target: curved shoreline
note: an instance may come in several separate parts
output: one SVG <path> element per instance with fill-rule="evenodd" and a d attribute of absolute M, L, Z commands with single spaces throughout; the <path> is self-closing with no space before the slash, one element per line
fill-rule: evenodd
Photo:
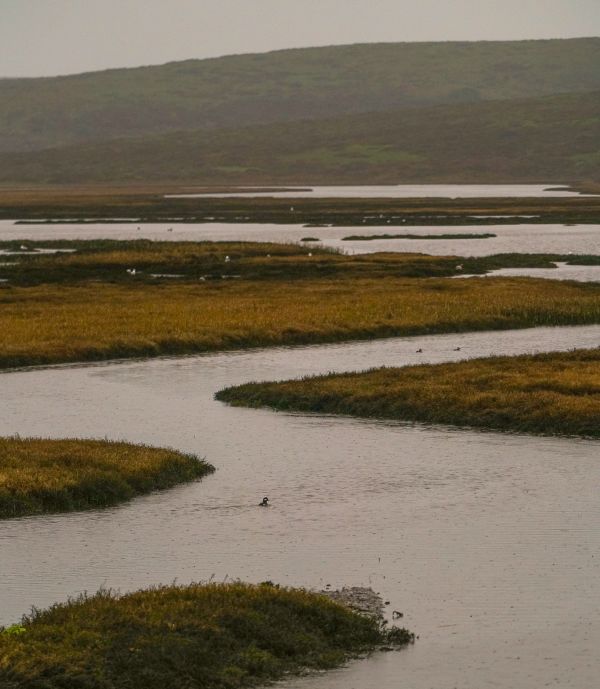
<path fill-rule="evenodd" d="M 3 480 L 0 489 L 0 520 L 27 516 L 105 508 L 125 502 L 134 497 L 202 478 L 215 470 L 213 466 L 197 457 L 174 450 L 102 440 L 19 438 L 0 438 L 0 470 Z"/>
<path fill-rule="evenodd" d="M 542 555 L 549 538 L 540 536 L 538 526 L 588 529 L 591 502 L 576 480 L 583 473 L 593 478 L 597 443 L 466 433 L 280 414 L 231 409 L 211 401 L 213 389 L 250 380 L 289 377 L 333 370 L 358 370 L 367 366 L 471 356 L 491 351 L 517 353 L 539 348 L 568 347 L 598 341 L 599 326 L 439 336 L 253 352 L 75 368 L 6 375 L 2 385 L 10 413 L 3 419 L 2 430 L 44 435 L 64 421 L 63 432 L 85 436 L 102 427 L 113 437 L 140 438 L 208 455 L 221 469 L 211 480 L 142 498 L 113 511 L 48 517 L 4 524 L 6 589 L 3 622 L 15 621 L 32 603 L 41 609 L 79 590 L 95 591 L 104 582 L 126 591 L 177 578 L 184 582 L 236 574 L 255 582 L 271 579 L 287 585 L 361 585 L 373 574 L 372 585 L 405 614 L 407 627 L 419 629 L 422 642 L 406 652 L 354 663 L 346 670 L 316 678 L 316 686 L 360 685 L 365 672 L 383 686 L 396 686 L 390 674 L 406 673 L 420 689 L 428 686 L 418 669 L 426 663 L 428 679 L 449 676 L 455 684 L 461 668 L 478 648 L 488 672 L 511 672 L 512 664 L 490 654 L 501 643 L 512 656 L 515 625 L 525 622 L 526 631 L 517 651 L 529 660 L 556 646 L 556 638 L 544 632 L 575 602 L 568 599 L 559 609 L 546 595 L 534 601 L 518 586 L 525 576 L 542 596 L 543 583 L 527 565 L 532 556 Z M 570 548 L 556 566 L 561 577 L 568 564 L 576 586 L 590 580 L 588 564 L 580 551 Z M 580 622 L 575 629 L 566 622 L 571 643 L 556 650 L 560 663 L 582 644 Z M 574 494 L 580 496 L 585 522 L 565 512 Z M 468 589 L 445 586 L 464 575 L 465 566 L 471 575 Z M 264 493 L 272 497 L 273 509 L 261 511 L 254 506 Z M 47 390 L 62 391 L 47 414 Z M 521 489 L 535 486 L 543 500 L 521 495 Z M 557 493 L 551 475 L 559 469 L 564 478 Z M 481 537 L 481 528 L 491 529 L 493 544 Z M 553 505 L 558 517 L 548 520 L 545 505 Z M 531 666 L 535 681 L 544 676 L 536 665 Z M 474 556 L 486 567 L 469 569 Z M 103 401 L 108 392 L 115 403 L 110 409 Z M 562 463 L 571 446 L 574 462 Z M 504 567 L 516 549 L 517 557 L 512 567 Z M 59 566 L 64 574 L 58 582 L 52 577 Z M 497 505 L 512 500 L 510 513 Z M 541 614 L 530 620 L 531 604 Z M 455 631 L 465 642 L 457 649 Z M 484 451 L 486 461 L 470 456 Z M 511 533 L 509 548 L 501 534 Z M 488 610 L 503 610 L 499 619 Z"/>
<path fill-rule="evenodd" d="M 416 365 L 399 368 L 379 368 L 356 373 L 334 374 L 277 382 L 251 383 L 218 391 L 214 398 L 234 406 L 265 407 L 280 411 L 305 412 L 402 421 L 441 424 L 462 428 L 476 428 L 484 430 L 591 438 L 600 438 L 600 349 L 583 350 L 505 357 L 478 358 L 453 363 Z"/>
<path fill-rule="evenodd" d="M 0 630 L 0 653 L 4 659 L 0 667 L 0 684 L 8 687 L 37 688 L 40 682 L 49 689 L 83 685 L 92 687 L 141 686 L 154 688 L 190 685 L 211 689 L 253 686 L 309 670 L 329 669 L 384 645 L 392 650 L 413 642 L 415 637 L 405 629 L 386 626 L 376 615 L 359 613 L 352 608 L 352 601 L 337 601 L 321 594 L 300 589 L 283 588 L 267 582 L 261 584 L 200 584 L 160 586 L 121 595 L 105 589 L 92 596 L 86 594 L 45 610 L 35 610 L 18 624 Z"/>

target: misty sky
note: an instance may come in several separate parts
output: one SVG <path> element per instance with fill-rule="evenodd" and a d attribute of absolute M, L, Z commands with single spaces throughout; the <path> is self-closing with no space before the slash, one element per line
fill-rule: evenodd
<path fill-rule="evenodd" d="M 244 52 L 260 52 L 281 48 L 377 41 L 488 40 L 589 36 L 600 36 L 600 0 L 0 0 L 0 76 L 28 76 L 64 74 L 124 66 L 131 66 Z"/>

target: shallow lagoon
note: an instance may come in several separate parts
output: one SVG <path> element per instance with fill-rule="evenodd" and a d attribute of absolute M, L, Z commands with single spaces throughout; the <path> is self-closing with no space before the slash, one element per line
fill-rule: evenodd
<path fill-rule="evenodd" d="M 568 226 L 553 224 L 488 225 L 484 226 L 432 226 L 334 227 L 307 227 L 300 225 L 228 223 L 120 223 L 17 225 L 14 221 L 0 220 L 0 240 L 59 240 L 112 239 L 116 240 L 149 239 L 159 241 L 219 241 L 298 242 L 305 237 L 315 237 L 320 239 L 319 245 L 325 245 L 352 254 L 372 253 L 384 251 L 427 253 L 437 255 L 484 256 L 500 253 L 516 252 L 521 253 L 592 254 L 600 255 L 600 225 L 588 224 Z M 351 235 L 377 235 L 385 232 L 436 235 L 483 232 L 498 235 L 491 239 L 387 239 L 364 241 L 342 241 L 343 237 Z M 310 243 L 302 243 L 308 248 Z"/>
<path fill-rule="evenodd" d="M 530 184 L 402 184 L 398 185 L 357 185 L 297 187 L 282 187 L 280 191 L 274 191 L 277 187 L 270 187 L 270 191 L 260 192 L 260 187 L 255 191 L 217 193 L 213 192 L 202 193 L 172 194 L 165 196 L 169 198 L 220 197 L 272 197 L 295 198 L 493 198 L 562 197 L 583 196 L 588 195 L 566 189 L 563 185 L 555 184 L 536 185 Z"/>
<path fill-rule="evenodd" d="M 144 224 L 118 223 L 30 225 L 17 225 L 12 221 L 0 220 L 0 240 L 101 239 L 148 239 L 160 241 L 204 241 L 208 240 L 278 242 L 299 242 L 304 237 L 318 237 L 321 241 L 312 245 L 324 245 L 349 254 L 384 252 L 415 252 L 436 255 L 479 256 L 513 252 L 524 253 L 587 254 L 600 255 L 600 226 L 587 224 L 574 226 L 533 224 L 477 226 L 421 226 L 409 228 L 412 234 L 478 233 L 483 231 L 498 235 L 494 238 L 457 240 L 413 240 L 403 239 L 359 241 L 342 241 L 343 237 L 359 232 L 366 235 L 374 234 L 407 232 L 407 226 L 397 227 L 392 226 L 363 228 L 349 227 L 306 227 L 297 225 L 209 223 L 204 224 L 174 223 L 168 224 L 148 223 Z M 600 280 L 600 266 L 561 266 L 557 269 L 506 269 L 495 274 L 530 275 L 536 277 L 590 281 Z M 302 243 L 307 248 L 312 243 Z"/>

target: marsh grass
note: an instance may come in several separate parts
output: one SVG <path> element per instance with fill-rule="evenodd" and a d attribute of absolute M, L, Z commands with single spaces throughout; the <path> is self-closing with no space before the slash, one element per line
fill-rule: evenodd
<path fill-rule="evenodd" d="M 19 255 L 17 265 L 3 266 L 1 276 L 10 279 L 0 287 L 0 367 L 7 367 L 128 357 L 179 354 L 258 346 L 317 343 L 413 334 L 600 322 L 600 285 L 511 278 L 462 281 L 432 278 L 480 272 L 501 267 L 554 267 L 553 255 L 504 254 L 480 258 L 440 257 L 421 254 L 379 253 L 351 257 L 327 250 L 288 245 L 235 242 L 147 242 L 103 241 L 27 243 L 27 247 L 73 248 L 76 252 L 47 255 L 31 250 Z M 18 249 L 19 242 L 0 243 L 0 248 Z M 593 261 L 594 257 L 571 257 L 571 261 Z M 156 272 L 168 277 L 154 279 Z"/>
<path fill-rule="evenodd" d="M 275 223 L 321 227 L 329 225 L 349 227 L 385 226 L 387 232 L 392 226 L 401 227 L 403 232 L 412 225 L 429 226 L 523 224 L 523 216 L 529 216 L 526 223 L 597 223 L 600 216 L 600 201 L 599 197 L 458 199 L 415 198 L 411 199 L 380 198 L 374 199 L 346 198 L 295 198 L 292 212 L 289 198 L 266 197 L 256 198 L 216 198 L 208 196 L 193 198 L 176 198 L 163 196 L 167 194 L 202 192 L 242 192 L 239 187 L 183 187 L 162 184 L 146 185 L 122 185 L 118 187 L 102 185 L 43 187 L 7 187 L 0 184 L 0 219 L 28 218 L 20 223 L 93 222 L 116 221 L 134 223 L 210 222 L 257 223 Z"/>
<path fill-rule="evenodd" d="M 600 285 L 519 278 L 492 278 L 463 280 L 386 278 L 356 279 L 343 280 L 261 281 L 237 281 L 172 285 L 117 285 L 100 283 L 70 287 L 51 285 L 0 290 L 0 367 L 202 352 L 249 347 L 317 343 L 402 335 L 600 323 Z"/>
<path fill-rule="evenodd" d="M 422 240 L 435 240 L 480 239 L 494 238 L 498 235 L 491 233 L 465 233 L 443 234 L 415 234 L 405 233 L 403 234 L 357 235 L 350 235 L 342 238 L 342 241 L 360 241 L 383 240 L 397 239 Z"/>
<path fill-rule="evenodd" d="M 220 280 L 232 273 L 245 280 L 291 280 L 320 277 L 373 277 L 391 275 L 412 277 L 447 276 L 455 273 L 455 258 L 412 253 L 382 253 L 363 256 L 346 256 L 329 247 L 305 247 L 293 244 L 246 242 L 158 242 L 146 240 L 126 241 L 83 241 L 25 242 L 28 252 L 21 252 L 19 248 L 23 241 L 0 242 L 0 250 L 20 252 L 14 257 L 9 256 L 11 265 L 1 266 L 0 277 L 7 279 L 10 285 L 69 284 L 97 281 L 116 283 L 156 282 L 153 274 L 179 274 L 183 280 Z M 40 248 L 64 251 L 56 254 L 39 253 Z M 133 267 L 136 271 L 134 280 L 130 271 Z"/>
<path fill-rule="evenodd" d="M 211 465 L 193 456 L 171 450 L 118 442 L 91 440 L 69 440 L 25 439 L 13 438 L 0 438 L 0 519 L 43 513 L 91 509 L 113 505 L 138 495 L 200 478 L 214 470 Z"/>
<path fill-rule="evenodd" d="M 67 687 L 92 689 L 190 687 L 209 689 L 230 689 L 265 683 L 291 672 L 334 667 L 350 657 L 370 651 L 383 643 L 399 646 L 413 641 L 412 634 L 402 629 L 385 630 L 377 620 L 357 614 L 319 594 L 267 585 L 232 583 L 157 587 L 121 596 L 105 591 L 32 613 L 21 621 L 22 634 L 0 633 L 0 686 L 9 689 L 63 689 Z"/>
<path fill-rule="evenodd" d="M 438 423 L 531 433 L 600 437 L 600 349 L 527 356 L 483 358 L 456 363 L 376 369 L 362 373 L 323 376 L 295 381 L 243 385 L 218 392 L 217 398 L 238 406 L 268 406 L 276 409 L 341 414 L 356 416 Z"/>
<path fill-rule="evenodd" d="M 31 286 L 45 284 L 79 285 L 94 282 L 133 284 L 160 282 L 160 276 L 176 274 L 181 282 L 230 279 L 232 273 L 237 279 L 285 281 L 321 278 L 342 279 L 388 277 L 442 277 L 463 274 L 481 274 L 497 268 L 554 268 L 557 262 L 582 265 L 600 265 L 600 257 L 591 255 L 530 254 L 506 253 L 480 257 L 434 256 L 420 253 L 380 252 L 362 255 L 345 255 L 330 247 L 272 243 L 204 241 L 200 242 L 173 242 L 142 240 L 123 241 L 119 240 L 49 241 L 12 240 L 0 242 L 0 251 L 9 252 L 0 269 L 0 278 L 7 280 L 6 286 Z M 58 251 L 54 254 L 42 253 L 41 249 Z M 20 249 L 25 243 L 26 251 Z"/>

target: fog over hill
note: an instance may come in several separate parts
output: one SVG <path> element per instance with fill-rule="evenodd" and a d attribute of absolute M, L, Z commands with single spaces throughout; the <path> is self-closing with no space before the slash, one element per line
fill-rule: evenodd
<path fill-rule="evenodd" d="M 600 91 L 520 100 L 486 102 L 399 109 L 393 111 L 261 125 L 229 130 L 186 132 L 65 147 L 37 152 L 0 154 L 0 182 L 33 182 L 50 183 L 171 181 L 213 184 L 276 183 L 283 184 L 441 182 L 562 182 L 600 179 Z"/>
<path fill-rule="evenodd" d="M 600 89 L 600 38 L 524 41 L 366 44 L 291 50 L 170 63 L 160 66 L 113 70 L 61 77 L 0 80 L 0 151 L 29 151 L 72 144 L 197 130 L 233 128 L 310 119 L 320 120 L 374 111 L 388 111 L 435 105 L 515 99 Z"/>

